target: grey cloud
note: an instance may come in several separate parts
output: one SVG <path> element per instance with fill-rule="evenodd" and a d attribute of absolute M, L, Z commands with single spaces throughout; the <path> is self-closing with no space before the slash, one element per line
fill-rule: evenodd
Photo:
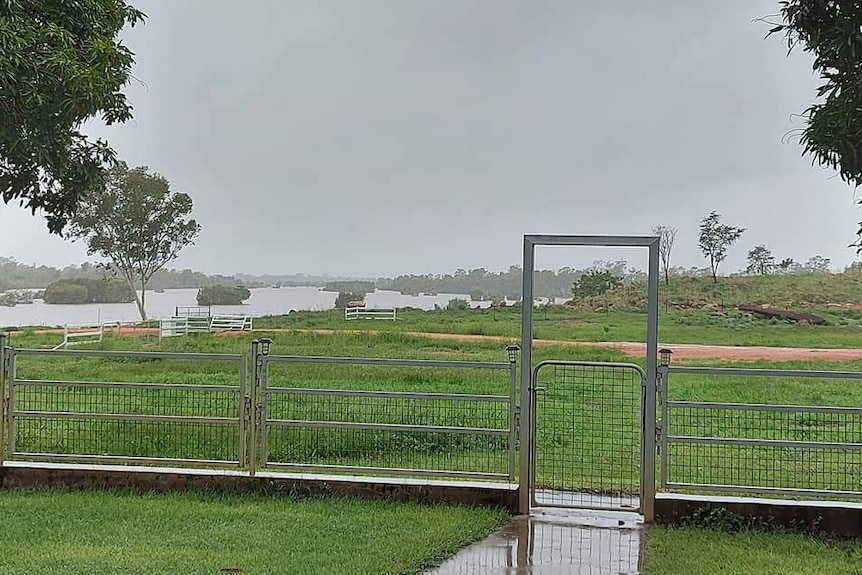
<path fill-rule="evenodd" d="M 522 232 L 646 234 L 658 222 L 680 227 L 675 258 L 680 265 L 702 265 L 695 241 L 698 219 L 714 208 L 750 230 L 732 253 L 727 268 L 741 268 L 748 247 L 766 242 L 777 255 L 804 259 L 816 253 L 847 263 L 856 220 L 851 191 L 827 172 L 811 167 L 795 143 L 782 143 L 784 133 L 801 125 L 790 116 L 806 107 L 817 83 L 803 54 L 789 56 L 779 39 L 764 40 L 766 27 L 751 20 L 778 10 L 775 0 L 629 2 L 497 1 L 234 2 L 225 0 L 138 3 L 150 15 L 147 25 L 126 34 L 138 61 L 130 96 L 136 108 L 136 121 L 118 128 L 89 127 L 92 133 L 107 136 L 129 163 L 150 165 L 193 196 L 204 229 L 197 246 L 185 252 L 176 264 L 216 272 L 323 272 L 370 275 L 453 270 L 458 267 L 504 268 L 518 260 Z M 28 260 L 81 260 L 81 248 L 63 246 L 14 209 L 0 210 L 0 251 Z M 539 261 L 554 267 L 589 263 L 596 254 L 550 251 Z M 30 239 L 24 245 L 14 241 L 11 230 Z"/>

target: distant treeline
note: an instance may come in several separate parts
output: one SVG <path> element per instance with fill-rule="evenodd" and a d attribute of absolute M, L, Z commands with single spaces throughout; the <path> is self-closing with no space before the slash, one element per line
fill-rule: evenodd
<path fill-rule="evenodd" d="M 327 282 L 324 286 L 324 291 L 343 293 L 347 293 L 359 295 L 364 295 L 374 291 L 376 287 L 380 287 L 373 281 L 337 281 Z"/>
<path fill-rule="evenodd" d="M 27 265 L 8 258 L 0 258 L 0 290 L 27 288 L 45 288 L 50 284 L 62 279 L 86 279 L 99 280 L 113 274 L 102 266 L 86 262 L 80 266 L 70 266 L 60 269 L 47 266 Z M 184 270 L 170 270 L 157 271 L 147 288 L 149 289 L 199 288 L 211 285 L 240 283 L 234 278 L 220 275 L 208 275 L 188 269 Z M 251 287 L 257 287 L 261 283 L 251 282 L 242 282 Z"/>
<path fill-rule="evenodd" d="M 234 276 L 210 275 L 190 270 L 163 270 L 156 273 L 147 289 L 201 288 L 216 285 L 243 285 L 249 288 L 265 286 L 285 287 L 294 286 L 320 286 L 327 291 L 349 294 L 357 300 L 376 289 L 399 291 L 408 295 L 451 293 L 468 295 L 475 300 L 519 299 L 521 295 L 521 266 L 511 266 L 507 271 L 492 272 L 484 268 L 463 269 L 447 274 L 400 275 L 394 278 L 347 278 L 327 275 L 315 276 L 302 274 L 257 276 L 240 274 Z M 60 279 L 83 279 L 102 280 L 105 276 L 112 277 L 109 271 L 98 265 L 89 263 L 58 269 L 45 266 L 31 266 L 6 258 L 0 258 L 0 290 L 27 288 L 43 288 Z M 608 271 L 625 286 L 645 282 L 645 272 L 628 267 L 626 260 L 610 261 L 598 260 L 585 269 L 564 268 L 557 270 L 540 270 L 535 273 L 534 293 L 535 297 L 571 297 L 573 287 L 583 275 L 591 270 Z M 776 266 L 775 273 L 792 274 L 828 273 L 828 259 L 812 258 L 807 264 L 796 264 L 788 259 L 790 266 Z M 671 267 L 670 277 L 698 277 L 704 275 L 708 269 Z M 846 273 L 858 274 L 861 264 L 857 262 L 847 268 Z M 827 264 L 814 266 L 818 259 Z"/>
<path fill-rule="evenodd" d="M 390 289 L 413 295 L 421 293 L 431 294 L 446 293 L 468 294 L 474 300 L 484 299 L 521 298 L 522 271 L 520 266 L 511 266 L 507 271 L 493 272 L 480 268 L 468 270 L 460 269 L 453 274 L 401 275 L 392 280 Z M 534 277 L 534 294 L 540 297 L 571 297 L 573 286 L 587 270 L 563 268 L 559 270 L 544 270 L 536 271 Z M 628 269 L 626 261 L 596 261 L 590 269 L 608 270 L 625 283 L 630 283 L 643 277 L 643 273 L 637 270 Z"/>

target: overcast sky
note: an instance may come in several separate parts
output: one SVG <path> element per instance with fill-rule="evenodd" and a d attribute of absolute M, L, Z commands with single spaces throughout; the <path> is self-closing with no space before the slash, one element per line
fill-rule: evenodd
<path fill-rule="evenodd" d="M 763 242 L 778 256 L 802 260 L 819 253 L 842 265 L 850 262 L 858 215 L 850 188 L 800 155 L 799 143 L 782 137 L 803 124 L 794 116 L 812 101 L 817 80 L 804 53 L 790 55 L 779 38 L 764 39 L 767 26 L 752 19 L 778 11 L 778 0 L 551 1 L 379 0 L 331 1 L 133 0 L 148 16 L 147 24 L 124 34 L 137 59 L 129 94 L 136 120 L 119 127 L 88 126 L 90 133 L 106 137 L 129 164 L 150 166 L 193 197 L 202 235 L 171 267 L 190 267 L 210 273 L 326 273 L 367 276 L 435 272 L 474 267 L 502 269 L 519 262 L 522 233 L 647 234 L 659 222 L 679 228 L 673 261 L 683 266 L 706 265 L 695 245 L 699 219 L 715 208 L 729 223 L 749 228 L 726 261 L 726 271 L 743 267 L 748 249 Z M 48 235 L 43 221 L 13 205 L 0 207 L 0 254 L 57 267 L 86 260 L 85 248 Z M 541 254 L 537 263 L 546 267 L 577 266 L 629 254 L 553 250 Z"/>

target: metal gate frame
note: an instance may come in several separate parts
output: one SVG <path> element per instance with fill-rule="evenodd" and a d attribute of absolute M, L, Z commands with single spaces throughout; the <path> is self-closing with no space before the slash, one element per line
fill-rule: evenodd
<path fill-rule="evenodd" d="M 646 350 L 646 383 L 642 410 L 643 424 L 642 429 L 643 435 L 641 459 L 641 512 L 646 523 L 653 522 L 656 486 L 656 391 L 658 332 L 659 248 L 660 238 L 655 236 L 606 236 L 525 234 L 523 240 L 521 339 L 521 425 L 524 430 L 533 430 L 533 395 L 535 388 L 532 359 L 533 327 L 533 290 L 536 246 L 611 247 L 648 248 L 648 270 L 647 325 Z M 533 435 L 529 432 L 521 434 L 520 469 L 520 481 L 518 499 L 519 513 L 529 514 L 531 505 Z"/>

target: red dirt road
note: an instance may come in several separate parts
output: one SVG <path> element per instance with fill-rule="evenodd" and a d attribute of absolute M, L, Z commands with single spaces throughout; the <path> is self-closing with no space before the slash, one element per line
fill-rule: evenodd
<path fill-rule="evenodd" d="M 739 361 L 837 361 L 862 360 L 862 348 L 799 348 L 756 346 L 747 347 L 692 344 L 660 344 L 673 350 L 673 358 L 679 360 L 692 360 L 697 359 Z M 554 346 L 598 347 L 618 350 L 632 357 L 644 357 L 646 348 L 645 343 L 635 342 L 588 342 L 538 339 L 533 341 L 535 346 Z M 407 335 L 432 339 L 481 342 L 518 343 L 519 339 L 510 337 L 424 332 L 403 332 Z M 302 330 L 280 329 L 257 329 L 253 332 L 280 333 L 298 332 L 331 335 L 337 333 L 345 333 L 346 330 L 312 329 Z M 132 328 L 122 327 L 117 335 L 124 336 L 158 335 L 158 328 Z M 36 331 L 39 334 L 62 334 L 63 330 L 48 329 Z M 248 332 L 226 331 L 215 335 L 241 335 Z M 370 330 L 364 333 L 384 333 Z"/>
<path fill-rule="evenodd" d="M 673 350 L 673 358 L 678 360 L 701 359 L 739 361 L 839 361 L 862 360 L 862 348 L 855 349 L 827 348 L 803 348 L 752 346 L 748 347 L 692 344 L 661 344 L 660 346 Z M 535 339 L 534 346 L 551 346 L 555 345 L 585 347 L 598 347 L 619 350 L 630 356 L 641 358 L 645 356 L 646 348 L 645 343 L 633 342 L 590 342 Z M 481 342 L 518 343 L 519 339 L 497 336 L 420 332 L 403 332 L 407 335 L 432 339 Z M 314 330 L 295 330 L 300 332 L 326 334 L 345 333 L 338 330 L 318 329 Z M 273 332 L 294 330 L 260 330 Z M 380 333 L 372 330 L 365 333 Z"/>

